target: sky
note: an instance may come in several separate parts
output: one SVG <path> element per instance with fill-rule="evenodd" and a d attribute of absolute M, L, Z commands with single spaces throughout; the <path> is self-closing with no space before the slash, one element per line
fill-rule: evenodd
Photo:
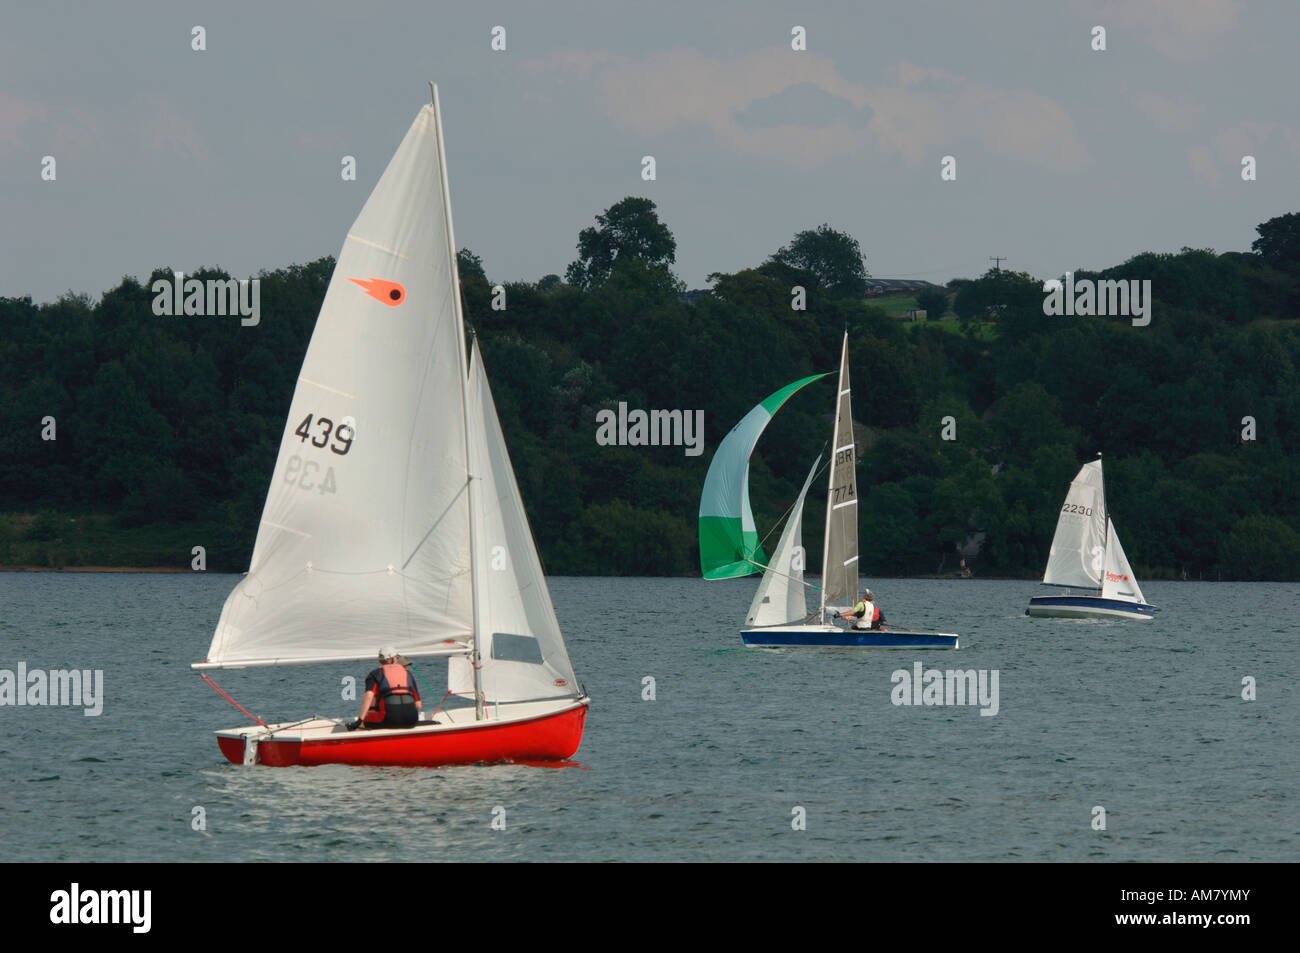
<path fill-rule="evenodd" d="M 532 281 L 564 270 L 576 256 L 577 234 L 628 194 L 651 198 L 677 240 L 676 274 L 691 288 L 708 287 L 707 274 L 756 266 L 801 231 L 826 223 L 858 239 L 871 275 L 935 280 L 979 276 L 992 262 L 1042 278 L 1114 265 L 1142 251 L 1176 252 L 1183 246 L 1247 252 L 1261 221 L 1300 209 L 1300 5 L 1289 0 L 1057 0 L 852 2 L 630 3 L 232 2 L 5 5 L 0 17 L 0 295 L 51 301 L 70 291 L 97 297 L 129 274 L 143 280 L 156 268 L 222 267 L 239 277 L 337 254 L 348 229 L 435 82 L 439 84 L 457 243 L 481 256 L 491 281 Z M 1255 157 L 1256 179 L 1242 180 L 1242 157 Z M 356 180 L 341 176 L 344 155 L 356 157 Z M 945 155 L 955 159 L 956 179 L 940 178 Z M 655 157 L 655 180 L 642 179 L 644 156 Z M 492 50 L 494 27 L 503 27 L 505 50 Z M 803 27 L 807 49 L 793 50 L 795 27 Z M 202 27 L 205 49 L 194 50 L 194 27 Z"/>

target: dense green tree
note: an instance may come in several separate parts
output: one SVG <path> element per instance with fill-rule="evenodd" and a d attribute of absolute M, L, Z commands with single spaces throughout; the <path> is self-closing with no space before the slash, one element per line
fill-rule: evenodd
<path fill-rule="evenodd" d="M 87 410 L 66 423 L 69 429 L 75 428 L 77 445 L 84 448 L 89 469 L 97 482 L 96 493 L 99 498 L 116 502 L 133 487 L 140 473 L 156 471 L 172 452 L 173 434 L 163 415 L 150 405 L 120 362 L 114 360 L 102 366 L 79 402 Z"/>
<path fill-rule="evenodd" d="M 474 253 L 469 248 L 461 248 L 457 253 L 457 270 L 462 284 L 468 280 L 479 280 L 486 283 L 487 277 L 481 257 Z"/>
<path fill-rule="evenodd" d="M 684 518 L 666 512 L 641 508 L 621 500 L 614 500 L 586 508 L 576 522 L 570 524 L 566 532 L 563 552 L 576 571 L 585 574 L 620 574 L 638 576 L 658 576 L 680 574 L 691 565 L 696 543 L 693 526 Z"/>
<path fill-rule="evenodd" d="M 1231 579 L 1264 580 L 1294 579 L 1295 567 L 1300 561 L 1300 534 L 1283 520 L 1274 516 L 1258 514 L 1245 517 L 1235 523 L 1229 533 L 1222 538 L 1220 549 L 1220 570 L 1224 577 Z"/>
<path fill-rule="evenodd" d="M 921 290 L 916 296 L 918 309 L 927 311 L 927 320 L 937 320 L 943 317 L 949 307 L 949 295 L 940 288 Z"/>
<path fill-rule="evenodd" d="M 1036 448 L 1048 445 L 1078 446 L 1078 435 L 1067 426 L 1062 418 L 1060 402 L 1036 381 L 1027 381 L 1015 386 L 992 407 L 991 429 L 1002 457 L 1010 459 L 1027 458 Z"/>
<path fill-rule="evenodd" d="M 462 307 L 467 319 L 475 325 L 498 320 L 502 312 L 492 312 L 490 306 L 492 291 L 481 258 L 468 249 L 462 248 L 457 252 L 457 266 L 462 297 Z"/>
<path fill-rule="evenodd" d="M 989 467 L 979 459 L 970 459 L 961 470 L 937 482 L 934 487 L 932 502 L 927 522 L 938 564 L 935 571 L 942 571 L 954 562 L 957 551 L 973 534 L 982 531 L 987 533 L 998 529 L 1005 515 L 1005 505 Z"/>
<path fill-rule="evenodd" d="M 826 289 L 834 295 L 859 297 L 865 292 L 868 275 L 862 250 L 857 240 L 848 234 L 831 228 L 827 223 L 815 229 L 798 232 L 789 245 L 783 246 L 771 256 L 770 261 L 813 274 Z"/>
<path fill-rule="evenodd" d="M 863 498 L 859 529 L 859 545 L 863 571 L 870 574 L 895 575 L 919 571 L 928 572 L 933 569 L 922 542 L 921 525 L 915 501 L 902 487 L 895 483 L 884 483 L 873 487 Z"/>
<path fill-rule="evenodd" d="M 596 216 L 597 227 L 588 227 L 579 232 L 578 247 L 579 258 L 569 265 L 566 275 L 569 283 L 584 288 L 600 285 L 611 273 L 617 260 L 631 258 L 665 270 L 675 261 L 676 242 L 667 226 L 659 220 L 654 202 L 646 198 L 627 197 Z"/>
<path fill-rule="evenodd" d="M 951 308 L 964 321 L 1008 320 L 1014 318 L 1042 319 L 1044 297 L 1043 282 L 1026 273 L 995 269 L 989 269 L 982 277 L 964 284 L 958 291 Z"/>
<path fill-rule="evenodd" d="M 1259 237 L 1252 243 L 1251 250 L 1257 253 L 1268 263 L 1275 266 L 1288 267 L 1300 266 L 1300 213 L 1294 212 L 1272 218 L 1256 227 Z"/>
<path fill-rule="evenodd" d="M 1300 526 L 1300 286 L 1287 215 L 1263 224 L 1257 253 L 1194 250 L 1140 255 L 1089 277 L 1152 281 L 1152 325 L 1134 328 L 1126 318 L 1045 317 L 1039 280 L 1007 271 L 948 283 L 970 335 L 938 325 L 906 325 L 859 297 L 805 241 L 755 267 L 711 276 L 712 292 L 688 297 L 672 272 L 672 236 L 646 199 L 631 199 L 608 209 L 584 235 L 574 281 L 504 282 L 507 310 L 495 311 L 483 261 L 466 249 L 458 253 L 467 320 L 478 336 L 532 529 L 548 572 L 686 574 L 696 571 L 695 521 L 700 487 L 717 442 L 764 396 L 800 377 L 837 367 L 844 329 L 849 333 L 865 573 L 951 571 L 961 543 L 985 533 L 976 571 L 1033 577 L 1041 574 L 1065 489 L 1081 464 L 1104 451 L 1109 505 L 1137 571 L 1211 578 L 1297 578 Z M 154 560 L 188 566 L 188 548 L 175 542 L 177 531 L 207 546 L 210 569 L 246 569 L 296 380 L 335 262 L 324 259 L 260 273 L 262 321 L 254 328 L 228 318 L 153 315 L 153 281 L 172 272 L 160 267 L 144 282 L 127 277 L 97 300 L 73 293 L 48 303 L 0 298 L 0 547 L 0 560 L 44 564 Z M 814 457 L 831 435 L 832 377 L 800 391 L 773 420 L 750 461 L 750 495 L 760 533 L 776 532 Z M 703 413 L 704 451 L 596 444 L 596 412 L 619 405 Z M 85 525 L 109 520 L 112 541 L 85 548 Z M 804 512 L 807 526 L 821 526 L 825 495 L 815 489 Z M 807 289 L 804 311 L 790 308 L 795 283 Z M 943 440 L 942 418 L 955 418 L 957 440 Z M 45 418 L 56 420 L 57 440 L 42 439 Z M 192 276 L 226 278 L 221 269 L 197 269 Z M 816 569 L 821 547 L 810 544 L 810 569 Z M 150 542 L 124 549 L 127 536 Z"/>

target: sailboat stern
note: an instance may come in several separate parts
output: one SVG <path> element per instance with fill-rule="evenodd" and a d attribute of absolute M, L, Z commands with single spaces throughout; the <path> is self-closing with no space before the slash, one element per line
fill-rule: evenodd
<path fill-rule="evenodd" d="M 217 732 L 218 744 L 223 755 L 232 763 L 239 765 L 245 764 L 246 738 L 241 735 L 237 736 L 232 733 Z"/>
<path fill-rule="evenodd" d="M 224 730 L 216 732 L 220 750 L 227 760 L 237 765 L 251 765 L 263 763 L 261 744 L 263 740 L 272 736 L 274 728 L 280 726 L 273 726 L 269 729 L 260 725 Z"/>

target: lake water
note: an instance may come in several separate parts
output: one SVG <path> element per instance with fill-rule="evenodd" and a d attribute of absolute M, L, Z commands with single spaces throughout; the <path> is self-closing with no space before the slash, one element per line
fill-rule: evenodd
<path fill-rule="evenodd" d="M 1148 583 L 1143 592 L 1162 609 L 1153 623 L 1029 619 L 1022 614 L 1036 583 L 974 580 L 869 580 L 891 624 L 960 632 L 960 651 L 746 649 L 737 634 L 756 581 L 555 578 L 551 590 L 576 671 L 593 700 L 575 767 L 480 766 L 430 769 L 330 767 L 281 769 L 233 766 L 221 757 L 211 731 L 248 722 L 187 668 L 204 655 L 224 599 L 239 577 L 214 575 L 0 573 L 0 669 L 103 669 L 103 713 L 87 718 L 80 708 L 0 706 L 0 843 L 24 845 L 24 861 L 666 860 L 1039 861 L 1294 861 L 1300 836 L 1298 730 L 1300 726 L 1300 584 Z M 354 716 L 358 703 L 341 699 L 341 679 L 370 665 L 215 672 L 220 686 L 268 721 L 314 714 Z M 918 661 L 926 667 L 998 670 L 998 712 L 983 717 L 978 706 L 895 706 L 891 674 Z M 1244 678 L 1254 679 L 1257 700 L 1242 699 Z M 421 663 L 426 678 L 442 677 L 436 663 Z M 1105 830 L 1094 829 L 1095 807 L 1105 810 Z M 643 699 L 645 677 L 654 678 L 654 700 Z"/>

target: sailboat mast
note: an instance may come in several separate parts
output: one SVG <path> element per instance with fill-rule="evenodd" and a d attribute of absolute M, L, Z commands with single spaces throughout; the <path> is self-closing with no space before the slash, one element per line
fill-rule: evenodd
<path fill-rule="evenodd" d="M 833 508 L 833 492 L 835 476 L 835 442 L 839 424 L 838 414 L 839 402 L 838 393 L 842 386 L 842 373 L 844 356 L 842 351 L 840 372 L 837 376 L 836 397 L 836 415 L 833 427 L 831 443 L 831 464 L 828 468 L 828 492 L 824 524 L 822 570 L 822 584 L 819 590 L 819 622 L 825 624 L 826 593 L 831 574 L 829 561 L 830 552 L 831 523 Z"/>
<path fill-rule="evenodd" d="M 1098 469 L 1100 484 L 1101 506 L 1105 519 L 1102 540 L 1102 567 L 1098 582 L 1100 587 L 1104 587 L 1106 554 L 1109 545 L 1110 527 L 1110 520 L 1104 483 L 1104 471 L 1102 467 L 1102 452 L 1097 452 Z"/>
<path fill-rule="evenodd" d="M 481 675 L 482 666 L 478 628 L 481 615 L 479 590 L 476 571 L 477 559 L 474 528 L 474 495 L 473 478 L 469 471 L 470 452 L 468 426 L 468 368 L 460 286 L 449 190 L 440 104 L 436 84 L 430 83 L 433 101 L 445 224 L 454 302 L 453 303 L 459 345 L 458 364 L 460 371 L 461 418 L 465 423 L 465 471 L 469 533 L 472 622 L 471 628 L 472 662 L 476 720 L 484 720 L 485 714 Z"/>

